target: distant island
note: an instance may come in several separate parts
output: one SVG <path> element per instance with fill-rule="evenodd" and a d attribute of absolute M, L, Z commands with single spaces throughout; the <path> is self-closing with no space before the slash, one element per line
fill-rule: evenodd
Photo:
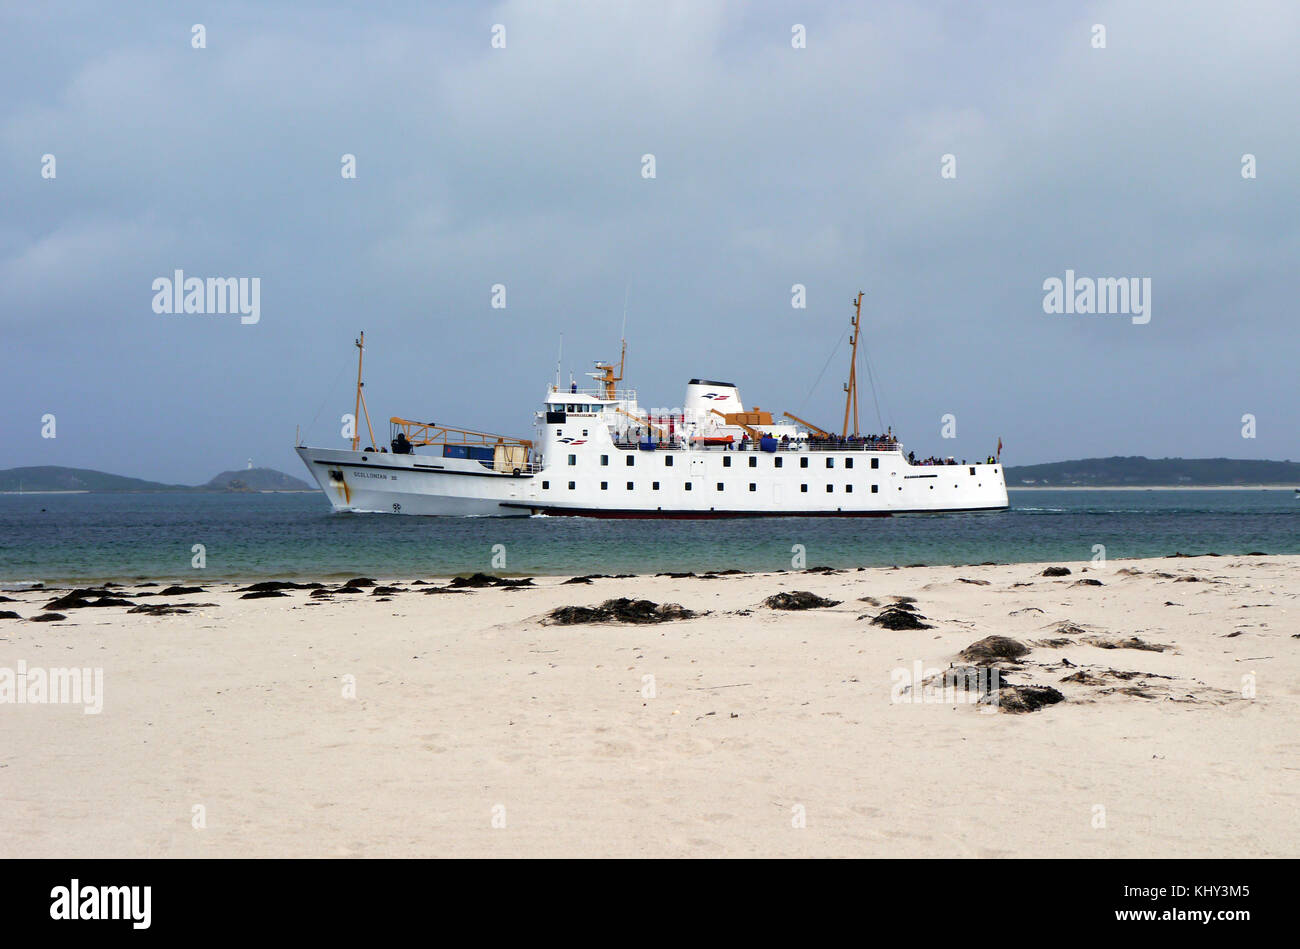
<path fill-rule="evenodd" d="M 1163 458 L 1151 459 L 1141 456 L 1115 456 L 1022 466 L 1006 466 L 1005 475 L 1007 488 L 1038 487 L 1225 487 L 1248 486 L 1300 486 L 1300 464 L 1287 461 L 1250 460 L 1222 458 L 1202 459 Z"/>
<path fill-rule="evenodd" d="M 287 491 L 314 491 L 314 487 L 301 480 L 270 468 L 251 468 L 221 472 L 204 484 L 195 486 L 168 484 L 121 476 L 93 470 L 56 466 L 33 466 L 0 470 L 0 493 L 36 492 L 81 492 L 104 493 L 143 492 L 200 492 L 253 493 Z"/>

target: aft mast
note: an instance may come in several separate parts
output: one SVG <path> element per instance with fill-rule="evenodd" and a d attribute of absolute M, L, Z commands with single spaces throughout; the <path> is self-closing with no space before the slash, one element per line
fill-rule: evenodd
<path fill-rule="evenodd" d="M 849 380 L 844 386 L 846 398 L 843 432 L 843 437 L 849 437 L 849 416 L 851 410 L 853 418 L 852 434 L 856 437 L 859 433 L 859 425 L 856 372 L 856 356 L 860 331 L 860 322 L 861 304 L 864 293 L 859 291 L 855 303 L 855 314 L 851 321 L 853 330 L 850 339 L 852 346 Z"/>

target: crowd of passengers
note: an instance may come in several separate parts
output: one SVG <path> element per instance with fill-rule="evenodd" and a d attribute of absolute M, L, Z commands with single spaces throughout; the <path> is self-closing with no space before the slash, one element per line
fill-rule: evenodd
<path fill-rule="evenodd" d="M 914 452 L 909 452 L 908 457 L 909 464 L 913 466 L 933 466 L 956 465 L 967 465 L 967 461 L 963 458 L 959 463 L 951 456 L 944 458 L 933 456 L 923 459 L 917 459 Z M 996 460 L 994 456 L 990 454 L 983 463 L 988 464 L 995 464 Z"/>

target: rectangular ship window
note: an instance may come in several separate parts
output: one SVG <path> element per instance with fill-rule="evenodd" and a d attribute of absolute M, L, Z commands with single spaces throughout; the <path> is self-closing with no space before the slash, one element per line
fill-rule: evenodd
<path fill-rule="evenodd" d="M 549 481 L 544 480 L 542 483 L 542 487 L 544 490 L 549 489 Z"/>
<path fill-rule="evenodd" d="M 749 483 L 749 491 L 752 492 L 756 492 L 756 483 Z"/>
<path fill-rule="evenodd" d="M 774 468 L 783 468 L 783 458 L 777 457 L 774 460 Z"/>
<path fill-rule="evenodd" d="M 834 458 L 830 457 L 826 457 L 826 467 L 829 469 L 834 467 Z"/>
<path fill-rule="evenodd" d="M 717 491 L 722 492 L 724 489 L 724 483 L 718 481 L 717 486 Z"/>
<path fill-rule="evenodd" d="M 832 493 L 833 491 L 833 486 L 832 484 L 828 484 L 827 483 L 826 488 L 827 493 Z"/>
<path fill-rule="evenodd" d="M 845 458 L 845 468 L 849 469 L 853 468 L 853 458 Z"/>
<path fill-rule="evenodd" d="M 874 483 L 871 487 L 871 493 L 878 493 L 878 485 Z"/>
<path fill-rule="evenodd" d="M 879 458 L 871 458 L 871 469 L 879 469 Z"/>
<path fill-rule="evenodd" d="M 626 489 L 629 490 L 633 490 L 634 488 L 634 482 L 628 481 L 630 482 L 626 482 Z"/>
<path fill-rule="evenodd" d="M 757 457 L 753 456 L 752 455 L 749 459 L 749 467 L 753 468 L 757 466 Z"/>
<path fill-rule="evenodd" d="M 603 490 L 607 490 L 608 488 L 608 482 L 602 481 L 600 484 L 600 489 Z"/>
<path fill-rule="evenodd" d="M 975 475 L 975 469 L 973 466 L 969 467 L 969 472 L 971 475 Z"/>
<path fill-rule="evenodd" d="M 668 455 L 664 457 L 665 466 L 669 467 L 673 466 L 674 459 L 672 455 Z"/>
<path fill-rule="evenodd" d="M 601 466 L 608 466 L 609 463 L 609 459 L 608 455 L 602 454 L 600 457 L 600 462 Z"/>
<path fill-rule="evenodd" d="M 808 489 L 808 485 L 806 484 L 801 484 L 801 492 L 803 493 L 807 493 Z"/>
<path fill-rule="evenodd" d="M 685 482 L 684 487 L 686 491 L 688 491 L 692 490 L 692 483 L 688 481 L 689 482 Z"/>
<path fill-rule="evenodd" d="M 723 456 L 723 467 L 731 467 L 731 460 L 730 456 Z"/>
<path fill-rule="evenodd" d="M 568 465 L 572 466 L 576 465 L 576 454 L 568 454 Z"/>
<path fill-rule="evenodd" d="M 652 483 L 652 490 L 656 491 L 660 490 L 660 482 L 656 481 Z"/>
<path fill-rule="evenodd" d="M 628 455 L 625 462 L 626 466 L 634 466 L 635 460 L 635 455 Z"/>
<path fill-rule="evenodd" d="M 568 484 L 568 489 L 570 490 L 574 490 L 577 484 L 573 481 L 569 481 Z"/>
<path fill-rule="evenodd" d="M 800 468 L 808 468 L 808 457 L 800 457 Z"/>
<path fill-rule="evenodd" d="M 845 493 L 852 493 L 853 489 L 853 485 L 848 483 L 845 487 Z"/>

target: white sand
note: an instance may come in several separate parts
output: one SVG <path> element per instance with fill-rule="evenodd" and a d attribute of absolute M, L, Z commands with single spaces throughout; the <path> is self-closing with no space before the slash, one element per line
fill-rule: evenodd
<path fill-rule="evenodd" d="M 226 586 L 165 601 L 219 603 L 188 615 L 149 617 L 113 608 L 70 610 L 65 624 L 0 619 L 0 667 L 102 666 L 106 691 L 101 715 L 66 705 L 0 705 L 0 857 L 759 855 L 914 856 L 1296 856 L 1300 851 L 1300 557 L 1222 557 L 1121 562 L 1056 581 L 1038 576 L 1043 565 L 849 571 L 826 576 L 788 573 L 701 579 L 638 578 L 569 586 L 544 577 L 535 589 L 424 596 L 416 586 L 386 602 L 354 595 L 310 607 L 306 590 L 282 599 L 242 600 Z M 1016 681 L 1056 685 L 1068 701 L 1029 714 L 983 713 L 974 705 L 891 703 L 891 669 L 948 665 L 962 647 L 989 634 L 1043 641 L 1066 619 L 1104 637 L 1133 636 L 1175 647 L 1163 653 L 1082 645 L 1034 648 Z M 541 626 L 536 619 L 551 608 L 628 595 L 715 611 L 707 617 L 652 626 Z M 890 632 L 856 618 L 880 611 L 856 598 L 912 595 L 934 630 Z M 1111 682 L 1110 689 L 1060 682 L 1064 658 L 1080 667 L 1156 673 L 1173 678 Z M 766 595 L 806 589 L 846 601 L 836 608 L 782 613 L 759 606 Z M 55 594 L 30 592 L 0 606 L 30 617 Z M 1200 576 L 1205 583 L 1156 578 L 1153 571 Z M 655 676 L 656 698 L 642 697 L 643 675 Z M 1241 697 L 1246 674 L 1255 675 L 1255 698 Z M 356 699 L 343 697 L 344 676 L 355 676 Z M 195 804 L 205 809 L 206 827 L 191 826 Z M 1139 683 L 1150 698 L 1115 691 Z M 496 805 L 504 808 L 505 827 L 492 827 Z M 1083 575 L 1106 585 L 1072 586 Z"/>

